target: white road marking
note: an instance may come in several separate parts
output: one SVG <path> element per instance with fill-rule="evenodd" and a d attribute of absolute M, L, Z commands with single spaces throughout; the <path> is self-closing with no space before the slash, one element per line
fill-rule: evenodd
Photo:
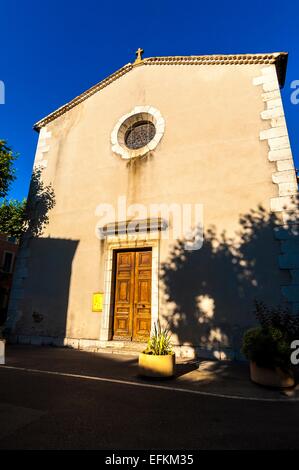
<path fill-rule="evenodd" d="M 62 372 L 44 370 L 2 365 L 1 368 L 20 371 L 27 372 L 44 374 L 62 376 L 66 377 L 110 383 L 154 389 L 177 392 L 210 397 L 219 398 L 241 400 L 265 402 L 277 402 L 290 403 L 299 402 L 299 398 L 292 398 L 288 397 L 284 398 L 263 398 L 221 394 L 217 393 L 194 390 L 185 388 L 165 386 L 153 384 L 143 383 L 118 379 L 109 378 L 92 376 Z"/>

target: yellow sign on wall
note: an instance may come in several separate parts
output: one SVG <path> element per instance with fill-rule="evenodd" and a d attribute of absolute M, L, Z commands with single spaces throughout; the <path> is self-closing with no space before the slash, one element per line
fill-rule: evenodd
<path fill-rule="evenodd" d="M 93 293 L 92 302 L 92 311 L 95 312 L 102 312 L 103 308 L 103 293 L 99 292 L 95 293 Z"/>

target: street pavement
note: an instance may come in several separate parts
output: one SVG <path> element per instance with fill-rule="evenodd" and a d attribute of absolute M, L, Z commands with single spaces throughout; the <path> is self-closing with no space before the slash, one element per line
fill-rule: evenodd
<path fill-rule="evenodd" d="M 89 353 L 68 349 L 25 346 L 8 346 L 6 366 L 0 366 L 0 449 L 112 449 L 116 450 L 139 449 L 174 449 L 178 450 L 197 449 L 299 449 L 298 427 L 299 419 L 299 403 L 298 390 L 286 394 L 258 387 L 248 380 L 248 365 L 205 361 L 198 363 L 178 363 L 177 378 L 166 381 L 147 381 L 137 376 L 137 358 L 133 356 Z"/>

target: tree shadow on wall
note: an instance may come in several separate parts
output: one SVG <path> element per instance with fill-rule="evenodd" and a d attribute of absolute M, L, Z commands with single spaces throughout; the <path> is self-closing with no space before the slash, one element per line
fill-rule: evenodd
<path fill-rule="evenodd" d="M 20 334 L 30 335 L 60 337 L 64 338 L 66 335 L 67 317 L 69 301 L 69 295 L 72 271 L 72 265 L 79 241 L 75 240 L 48 237 L 44 238 L 35 237 L 30 240 L 30 257 L 26 262 L 27 276 L 23 281 L 23 287 L 24 293 L 21 301 L 23 316 L 18 323 L 18 329 Z"/>
<path fill-rule="evenodd" d="M 165 296 L 163 317 L 168 323 L 171 331 L 177 338 L 178 344 L 198 346 L 197 353 L 224 359 L 226 357 L 236 359 L 240 358 L 240 347 L 244 331 L 254 323 L 253 304 L 256 298 L 273 305 L 281 303 L 280 285 L 289 281 L 288 273 L 278 270 L 278 257 L 280 253 L 280 244 L 273 234 L 279 227 L 279 220 L 273 213 L 269 214 L 261 205 L 257 209 L 241 217 L 239 221 L 240 227 L 233 237 L 229 237 L 224 233 L 218 235 L 215 227 L 211 227 L 205 234 L 202 248 L 194 251 L 185 251 L 185 240 L 178 241 L 172 250 L 168 259 L 161 267 L 161 286 Z"/>
<path fill-rule="evenodd" d="M 37 237 L 43 235 L 43 230 L 49 221 L 48 213 L 55 205 L 55 194 L 51 184 L 45 185 L 41 178 L 42 172 L 42 168 L 37 168 L 33 170 L 31 179 L 25 217 L 26 219 L 26 228 L 25 237 Z"/>
<path fill-rule="evenodd" d="M 79 241 L 67 239 L 44 236 L 44 230 L 49 222 L 49 212 L 55 205 L 55 194 L 51 184 L 46 185 L 42 179 L 42 169 L 38 168 L 33 171 L 31 179 L 27 205 L 25 215 L 25 229 L 20 242 L 20 248 L 17 257 L 8 317 L 6 325 L 7 334 L 13 333 L 22 335 L 59 336 L 64 337 L 66 332 L 67 315 L 69 299 L 69 293 L 73 260 Z"/>

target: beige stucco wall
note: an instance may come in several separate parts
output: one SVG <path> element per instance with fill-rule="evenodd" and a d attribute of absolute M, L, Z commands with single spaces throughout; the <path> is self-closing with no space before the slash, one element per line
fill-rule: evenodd
<path fill-rule="evenodd" d="M 95 236 L 96 217 L 95 209 L 101 203 L 117 204 L 118 195 L 127 196 L 127 203 L 203 203 L 205 231 L 213 225 L 219 238 L 220 232 L 227 231 L 227 236 L 239 238 L 235 232 L 240 230 L 239 218 L 262 206 L 266 211 L 262 219 L 269 216 L 270 198 L 277 196 L 277 189 L 271 180 L 274 164 L 267 159 L 268 143 L 259 139 L 260 131 L 268 128 L 268 124 L 259 117 L 264 108 L 260 87 L 253 86 L 253 79 L 260 75 L 263 65 L 183 65 L 161 66 L 150 65 L 138 67 L 47 125 L 48 138 L 47 165 L 43 172 L 45 184 L 52 183 L 55 192 L 56 204 L 49 214 L 49 223 L 43 232 L 43 240 L 29 242 L 27 269 L 17 315 L 16 334 L 64 335 L 74 338 L 100 338 L 101 314 L 91 312 L 91 297 L 93 292 L 104 290 L 104 243 Z M 281 300 L 280 287 L 287 275 L 278 269 L 277 258 L 279 247 L 270 229 L 259 220 L 254 222 L 258 242 L 250 240 L 244 250 L 243 268 L 240 258 L 226 260 L 225 251 L 212 253 L 210 245 L 192 254 L 188 253 L 185 268 L 177 260 L 178 282 L 176 286 L 175 270 L 162 264 L 170 260 L 173 243 L 165 240 L 160 243 L 161 282 L 159 294 L 159 311 L 161 316 L 169 316 L 178 342 L 199 343 L 214 335 L 217 341 L 225 336 L 232 338 L 232 329 L 241 329 L 252 322 L 252 301 L 255 296 L 274 304 Z M 130 165 L 111 151 L 110 135 L 118 119 L 138 105 L 152 105 L 160 111 L 165 120 L 165 133 L 160 143 L 150 156 Z M 32 311 L 43 315 L 40 323 L 32 322 Z M 203 301 L 210 312 L 202 316 L 199 303 Z M 171 285 L 165 286 L 165 268 L 168 272 Z M 205 272 L 208 286 L 205 293 Z M 64 255 L 67 268 L 63 265 Z"/>

